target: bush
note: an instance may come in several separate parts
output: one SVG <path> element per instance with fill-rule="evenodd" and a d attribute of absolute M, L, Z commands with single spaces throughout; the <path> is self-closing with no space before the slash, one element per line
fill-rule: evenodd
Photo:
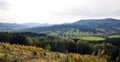
<path fill-rule="evenodd" d="M 77 44 L 77 52 L 81 54 L 90 54 L 92 50 L 91 49 L 90 45 L 86 42 L 82 41 L 78 41 Z"/>
<path fill-rule="evenodd" d="M 107 59 L 107 61 L 116 61 L 117 55 L 118 57 L 117 48 L 116 47 L 109 43 L 104 43 L 102 44 L 96 44 L 93 46 L 94 52 L 95 54 L 93 55 L 99 55 L 97 56 L 103 57 Z"/>
<path fill-rule="evenodd" d="M 51 51 L 51 46 L 49 44 L 44 48 L 48 51 Z"/>
<path fill-rule="evenodd" d="M 37 51 L 36 50 L 32 50 L 32 54 L 35 55 L 37 55 Z"/>

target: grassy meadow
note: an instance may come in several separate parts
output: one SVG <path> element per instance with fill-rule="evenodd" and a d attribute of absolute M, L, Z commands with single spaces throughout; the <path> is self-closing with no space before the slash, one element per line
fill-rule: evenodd
<path fill-rule="evenodd" d="M 57 52 L 53 52 L 46 50 L 44 50 L 44 49 L 33 46 L 16 45 L 14 44 L 4 43 L 0 43 L 0 62 L 106 62 L 106 59 L 96 56 L 90 55 L 82 55 L 75 53 L 66 53 L 68 52 L 64 53 Z"/>
<path fill-rule="evenodd" d="M 106 38 L 100 37 L 91 36 L 87 36 L 85 37 L 81 37 L 82 40 L 91 41 L 97 41 L 104 40 Z"/>

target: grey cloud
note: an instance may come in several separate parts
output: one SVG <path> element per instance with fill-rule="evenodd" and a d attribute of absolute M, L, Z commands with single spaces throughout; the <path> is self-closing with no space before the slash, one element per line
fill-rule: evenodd
<path fill-rule="evenodd" d="M 94 10 L 88 9 L 76 9 L 74 10 L 69 10 L 66 12 L 64 12 L 64 15 L 68 15 L 79 16 L 111 16 L 115 15 L 120 16 L 120 8 L 119 10 L 115 10 L 107 9 L 109 10 L 99 9 L 92 9 Z"/>
<path fill-rule="evenodd" d="M 89 16 L 87 17 L 91 16 L 89 17 L 94 16 L 92 17 L 97 16 L 97 17 L 110 16 L 120 16 L 120 6 L 119 8 L 120 4 L 120 0 L 94 0 L 95 2 L 86 6 L 78 6 L 74 8 L 73 7 L 67 8 L 64 10 L 60 12 L 55 12 L 55 14 L 62 15 L 70 16 L 68 15 L 75 16 Z"/>
<path fill-rule="evenodd" d="M 64 15 L 69 16 L 67 15 L 76 16 L 105 16 L 116 15 L 120 15 L 120 12 L 118 11 L 108 11 L 100 10 L 94 9 L 96 10 L 84 9 L 76 9 L 72 10 L 68 10 L 63 12 L 59 12 L 57 13 L 56 11 L 56 14 L 60 15 Z"/>
<path fill-rule="evenodd" d="M 5 10 L 9 8 L 9 5 L 7 1 L 5 0 L 0 0 L 0 10 Z"/>
<path fill-rule="evenodd" d="M 119 15 L 120 17 L 120 8 L 116 10 L 114 10 L 114 14 L 117 15 Z"/>

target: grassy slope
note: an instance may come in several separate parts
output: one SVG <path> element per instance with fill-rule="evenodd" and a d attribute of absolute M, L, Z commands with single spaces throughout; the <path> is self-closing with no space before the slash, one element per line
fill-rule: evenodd
<path fill-rule="evenodd" d="M 19 62 L 74 62 L 78 61 L 83 62 L 106 62 L 106 59 L 95 56 L 89 55 L 83 55 L 72 53 L 68 53 L 64 54 L 66 53 L 53 52 L 47 51 L 41 48 L 38 48 L 34 46 L 26 46 L 22 45 L 24 46 L 18 45 L 12 45 L 8 43 L 0 43 L 0 62 L 6 62 L 4 61 L 9 62 L 16 62 L 14 61 Z"/>
<path fill-rule="evenodd" d="M 81 37 L 81 39 L 89 41 L 97 41 L 104 40 L 104 38 L 100 37 L 88 36 L 84 37 Z"/>

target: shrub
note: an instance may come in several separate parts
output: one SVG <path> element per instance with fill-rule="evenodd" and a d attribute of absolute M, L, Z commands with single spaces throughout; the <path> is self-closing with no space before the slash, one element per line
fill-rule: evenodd
<path fill-rule="evenodd" d="M 81 54 L 90 54 L 92 50 L 91 49 L 90 45 L 86 42 L 82 41 L 78 41 L 77 44 L 77 52 Z"/>

